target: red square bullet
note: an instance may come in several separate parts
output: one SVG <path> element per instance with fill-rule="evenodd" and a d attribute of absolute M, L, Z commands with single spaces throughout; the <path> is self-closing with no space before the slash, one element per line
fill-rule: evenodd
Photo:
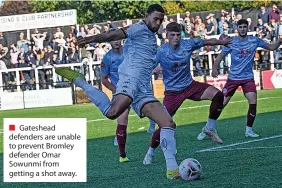
<path fill-rule="evenodd" d="M 9 125 L 9 130 L 11 131 L 15 131 L 15 125 Z"/>

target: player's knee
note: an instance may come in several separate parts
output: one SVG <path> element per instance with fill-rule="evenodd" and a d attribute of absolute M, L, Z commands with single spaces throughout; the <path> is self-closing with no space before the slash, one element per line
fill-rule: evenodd
<path fill-rule="evenodd" d="M 166 127 L 170 127 L 175 129 L 176 128 L 176 124 L 175 123 L 172 119 L 169 119 L 165 121 L 160 125 L 162 128 Z"/>
<path fill-rule="evenodd" d="M 113 108 L 112 108 L 107 112 L 106 117 L 112 120 L 117 119 L 119 116 L 118 111 Z"/>
<path fill-rule="evenodd" d="M 223 105 L 224 97 L 224 96 L 222 92 L 220 91 L 218 91 L 213 98 L 212 101 L 218 101 L 222 103 Z"/>

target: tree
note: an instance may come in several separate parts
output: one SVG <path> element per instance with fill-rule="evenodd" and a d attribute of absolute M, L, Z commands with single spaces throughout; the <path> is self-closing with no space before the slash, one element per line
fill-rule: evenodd
<path fill-rule="evenodd" d="M 162 5 L 163 6 L 165 10 L 167 15 L 181 13 L 185 12 L 185 9 L 181 7 L 179 3 L 174 1 L 166 1 L 168 2 L 163 2 Z"/>
<path fill-rule="evenodd" d="M 27 14 L 32 12 L 32 5 L 29 4 L 28 1 L 4 1 L 3 4 L 4 2 L 3 6 L 0 7 L 0 16 L 16 15 L 19 14 Z"/>
<path fill-rule="evenodd" d="M 118 1 L 114 0 L 100 1 L 73 1 L 69 0 L 65 1 L 56 1 L 32 1 L 33 9 L 34 12 L 39 12 L 54 11 L 70 9 L 76 9 L 78 17 L 78 23 L 81 24 L 90 23 L 103 22 L 109 20 L 118 20 L 139 18 L 144 17 L 146 8 L 153 3 L 160 3 L 160 1 Z"/>

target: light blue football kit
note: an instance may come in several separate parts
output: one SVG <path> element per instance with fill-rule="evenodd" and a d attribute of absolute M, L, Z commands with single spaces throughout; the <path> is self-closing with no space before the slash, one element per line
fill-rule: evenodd
<path fill-rule="evenodd" d="M 193 38 L 195 39 L 183 40 L 183 38 L 180 42 L 180 46 L 175 51 L 171 48 L 169 43 L 166 43 L 159 48 L 157 52 L 157 60 L 162 68 L 163 78 L 164 83 L 166 91 L 181 91 L 188 87 L 192 83 L 193 79 L 190 70 L 190 59 L 193 51 L 200 48 L 204 45 L 204 40 L 197 38 Z"/>
<path fill-rule="evenodd" d="M 132 102 L 131 106 L 136 113 L 141 117 L 145 117 L 141 112 L 142 107 L 148 102 L 159 101 L 154 97 L 150 82 L 153 68 L 156 66 L 156 58 L 157 46 L 156 42 L 155 33 L 149 30 L 146 24 L 142 21 L 132 25 L 125 31 L 127 35 L 126 41 L 124 45 L 124 60 L 119 67 L 118 73 L 119 77 L 119 81 L 117 85 L 117 89 L 115 95 L 122 94 L 126 95 L 132 98 Z"/>
<path fill-rule="evenodd" d="M 243 40 L 239 37 L 234 37 L 229 47 L 224 47 L 222 51 L 223 54 L 226 55 L 231 52 L 231 65 L 230 70 L 228 74 L 228 79 L 233 80 L 246 80 L 251 79 L 254 77 L 253 72 L 253 66 L 254 58 L 256 51 L 257 47 L 266 48 L 269 44 L 257 37 L 253 36 L 246 36 L 248 37 L 244 40 Z"/>
<path fill-rule="evenodd" d="M 123 62 L 124 58 L 123 53 L 120 54 L 111 49 L 107 54 L 103 57 L 100 70 L 101 75 L 107 76 L 109 77 L 112 84 L 116 87 L 119 79 L 118 73 L 118 69 L 121 63 Z"/>

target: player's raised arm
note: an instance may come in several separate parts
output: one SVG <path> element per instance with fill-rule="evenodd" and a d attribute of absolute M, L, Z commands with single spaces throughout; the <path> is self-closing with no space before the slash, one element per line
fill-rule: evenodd
<path fill-rule="evenodd" d="M 77 38 L 79 47 L 83 47 L 87 44 L 94 42 L 99 43 L 115 41 L 120 40 L 127 38 L 127 36 L 126 31 L 125 33 L 126 28 L 120 28 L 122 29 L 118 29 L 112 32 L 104 33 L 92 36 L 84 37 L 80 36 Z"/>
<path fill-rule="evenodd" d="M 276 42 L 274 43 L 268 43 L 265 48 L 266 49 L 272 51 L 278 49 L 281 44 L 282 44 L 282 40 L 281 39 Z"/>
<path fill-rule="evenodd" d="M 232 39 L 232 37 L 231 39 L 228 35 L 224 35 L 224 34 L 220 36 L 219 39 L 205 39 L 204 42 L 204 46 L 208 45 L 212 46 L 217 45 L 222 45 L 227 46 L 231 43 Z"/>
<path fill-rule="evenodd" d="M 212 67 L 212 77 L 216 78 L 218 75 L 218 68 L 220 63 L 228 53 L 226 53 L 222 51 L 216 58 L 214 63 Z"/>

